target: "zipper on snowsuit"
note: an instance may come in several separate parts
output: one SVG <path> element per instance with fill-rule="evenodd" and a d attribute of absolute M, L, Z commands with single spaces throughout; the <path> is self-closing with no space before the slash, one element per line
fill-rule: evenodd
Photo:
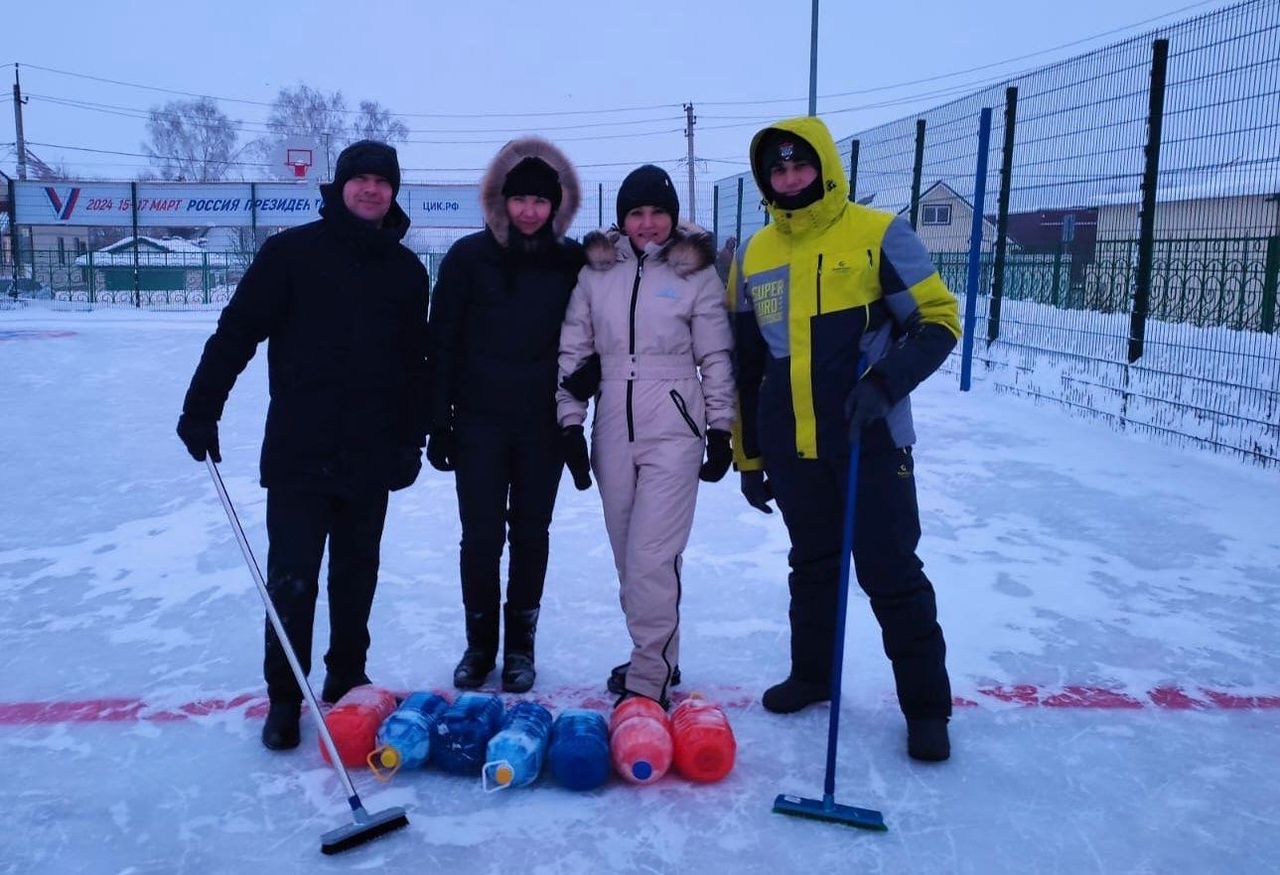
<path fill-rule="evenodd" d="M 817 262 L 816 283 L 816 315 L 822 315 L 822 276 L 823 254 L 819 253 Z"/>
<path fill-rule="evenodd" d="M 629 340 L 629 354 L 632 358 L 633 366 L 636 352 L 636 311 L 645 255 L 641 254 L 637 259 L 637 268 L 634 281 L 630 305 Z M 633 406 L 633 397 L 634 377 L 628 379 L 626 391 L 626 416 L 629 442 L 635 442 L 635 430 Z"/>

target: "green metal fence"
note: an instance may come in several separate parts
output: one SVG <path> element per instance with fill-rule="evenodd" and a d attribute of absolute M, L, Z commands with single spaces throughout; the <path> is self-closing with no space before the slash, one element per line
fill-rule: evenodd
<path fill-rule="evenodd" d="M 1006 257 L 1003 269 L 1006 299 L 1023 300 L 1069 308 L 1083 306 L 1081 289 L 1071 286 L 1072 256 L 1069 252 L 1058 251 L 1051 253 L 1016 253 Z M 967 282 L 968 252 L 934 252 L 934 262 L 949 289 L 963 289 Z M 983 253 L 980 257 L 980 286 L 990 288 L 994 274 L 994 257 L 992 253 Z"/>
<path fill-rule="evenodd" d="M 1276 329 L 1277 288 L 1280 283 L 1280 236 L 1263 237 L 1195 238 L 1154 241 L 1149 318 L 1165 322 L 1273 333 Z M 1066 309 L 1085 309 L 1105 313 L 1130 313 L 1133 300 L 1140 243 L 1139 239 L 1097 241 L 1090 260 L 1076 268 L 1073 254 L 1062 248 L 1050 253 L 1009 253 L 1003 267 L 1003 299 L 1036 302 Z M 968 252 L 934 252 L 934 261 L 949 288 L 963 290 L 967 282 Z M 983 252 L 980 262 L 980 288 L 990 290 L 994 281 L 994 254 Z"/>
<path fill-rule="evenodd" d="M 1161 321 L 1274 333 L 1278 278 L 1280 280 L 1280 236 L 1263 237 L 1193 238 L 1154 241 L 1149 318 Z M 1094 261 L 1085 268 L 1084 305 L 1102 312 L 1128 312 L 1132 302 L 1138 262 L 1139 239 L 1098 241 Z"/>
<path fill-rule="evenodd" d="M 19 253 L 17 267 L 8 259 L 0 260 L 0 282 L 11 278 L 16 274 L 24 282 L 4 285 L 10 297 L 28 301 L 48 301 L 52 306 L 78 309 L 127 306 L 156 309 L 218 309 L 226 304 L 252 258 L 252 252 L 138 252 L 136 262 L 132 251 L 107 253 L 90 251 L 77 255 L 56 250 L 25 250 Z M 443 252 L 415 253 L 434 279 Z"/>

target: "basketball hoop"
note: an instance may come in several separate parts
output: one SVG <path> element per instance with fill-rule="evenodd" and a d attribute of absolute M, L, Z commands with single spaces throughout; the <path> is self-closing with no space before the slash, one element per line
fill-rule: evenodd
<path fill-rule="evenodd" d="M 286 148 L 285 165 L 292 168 L 294 178 L 299 179 L 305 179 L 309 170 L 313 163 L 313 150 L 302 148 Z"/>

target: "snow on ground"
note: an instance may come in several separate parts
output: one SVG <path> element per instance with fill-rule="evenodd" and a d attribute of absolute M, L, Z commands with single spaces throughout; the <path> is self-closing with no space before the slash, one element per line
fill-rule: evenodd
<path fill-rule="evenodd" d="M 674 776 L 642 789 L 614 781 L 595 793 L 574 794 L 545 779 L 533 788 L 487 796 L 476 782 L 426 770 L 381 785 L 366 773 L 354 777 L 368 807 L 406 806 L 411 828 L 336 858 L 319 855 L 319 834 L 349 820 L 338 781 L 319 757 L 309 723 L 298 751 L 274 755 L 259 746 L 261 605 L 203 466 L 191 462 L 173 432 L 184 389 L 216 314 L 55 313 L 34 309 L 0 312 L 0 605 L 0 745 L 8 778 L 0 785 L 0 871 L 89 873 L 406 871 L 507 872 L 815 871 L 838 867 L 869 872 L 1280 872 L 1280 647 L 1280 553 L 1275 472 L 1126 435 L 981 387 L 965 395 L 944 375 L 917 391 L 917 469 L 925 534 L 920 552 L 937 587 L 956 698 L 952 761 L 937 767 L 909 761 L 887 661 L 864 596 L 851 595 L 837 801 L 883 810 L 890 832 L 870 833 L 770 813 L 777 792 L 821 796 L 828 708 L 784 718 L 763 712 L 758 694 L 786 673 L 786 536 L 780 520 L 748 509 L 731 479 L 703 488 L 685 571 L 683 686 L 724 702 L 740 742 L 737 768 L 721 785 L 693 786 Z M 393 689 L 446 688 L 464 640 L 455 562 L 459 529 L 451 479 L 428 469 L 414 487 L 391 498 L 369 672 Z M 538 642 L 538 699 L 552 706 L 608 706 L 603 679 L 629 651 L 596 492 L 576 493 L 566 476 L 553 529 L 551 565 Z M 266 395 L 263 353 L 240 380 L 222 423 L 223 472 L 254 546 L 265 558 L 264 495 L 255 478 Z M 317 664 L 328 634 L 317 624 Z"/>

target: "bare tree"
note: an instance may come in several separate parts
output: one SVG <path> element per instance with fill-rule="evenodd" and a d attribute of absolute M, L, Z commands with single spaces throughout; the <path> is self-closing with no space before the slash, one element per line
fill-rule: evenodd
<path fill-rule="evenodd" d="M 205 182 L 221 180 L 227 176 L 232 164 L 237 138 L 235 125 L 209 97 L 192 100 L 174 100 L 151 110 L 147 126 L 149 140 L 142 145 L 161 179 Z"/>
<path fill-rule="evenodd" d="M 371 139 L 394 145 L 402 143 L 407 139 L 409 131 L 406 125 L 394 116 L 392 112 L 376 101 L 362 100 L 359 111 L 352 128 L 352 140 L 363 139 Z"/>
<path fill-rule="evenodd" d="M 326 173 L 331 170 L 333 157 L 347 140 L 349 131 L 346 102 L 340 90 L 327 95 L 301 82 L 296 88 L 282 88 L 275 99 L 266 123 L 271 134 L 260 144 L 264 154 L 270 155 L 289 137 L 304 137 L 315 141 L 324 157 Z"/>

